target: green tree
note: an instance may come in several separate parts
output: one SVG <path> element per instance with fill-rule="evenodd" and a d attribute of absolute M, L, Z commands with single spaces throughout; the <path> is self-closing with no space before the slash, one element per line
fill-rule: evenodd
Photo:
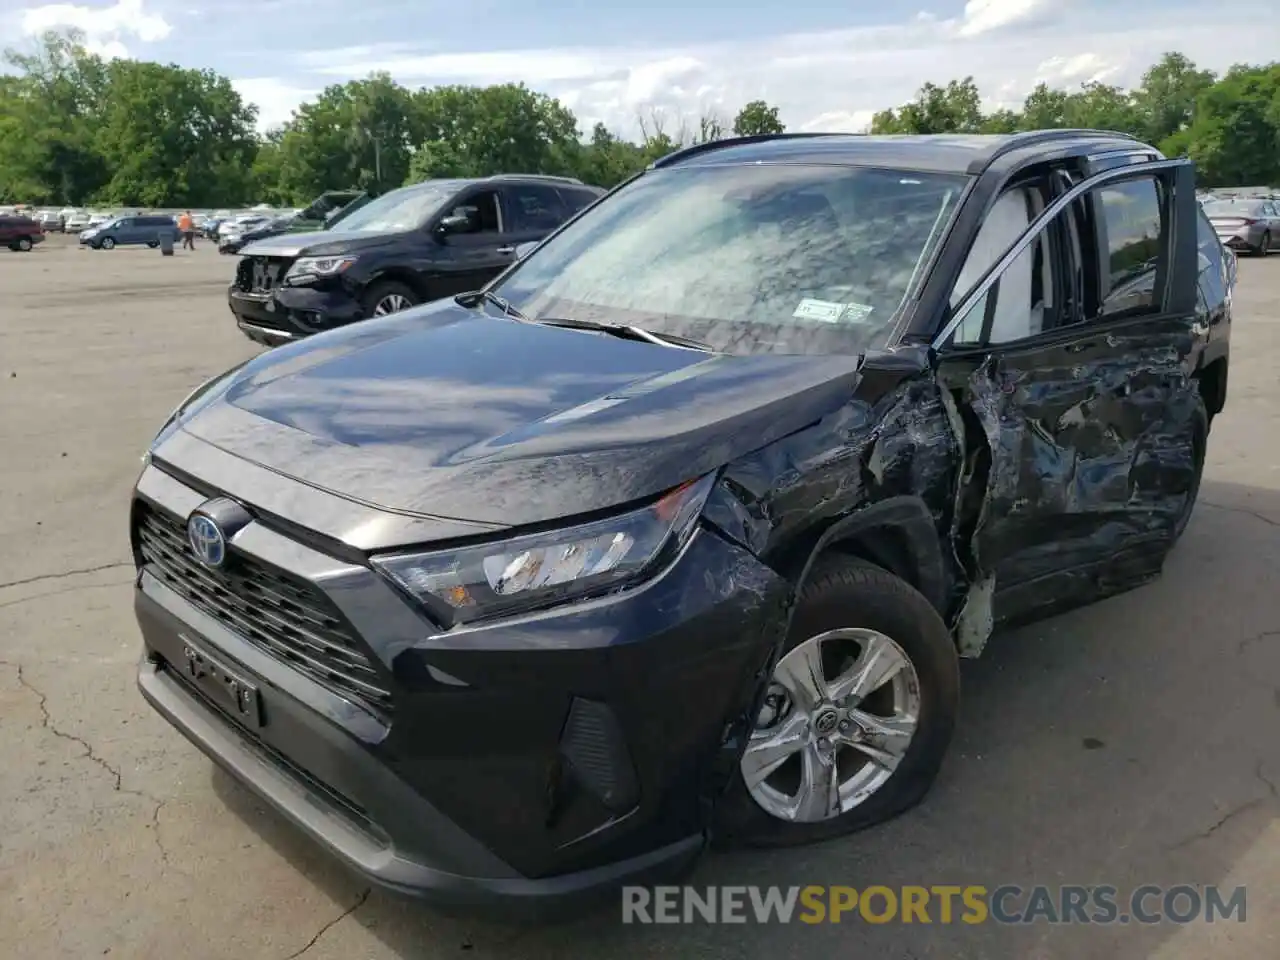
<path fill-rule="evenodd" d="M 277 143 L 278 157 L 274 162 L 278 178 L 278 192 L 302 203 L 329 189 L 362 189 L 377 193 L 401 185 L 409 175 L 412 148 L 422 137 L 422 126 L 418 118 L 414 95 L 384 74 L 374 74 L 367 78 L 325 88 L 314 101 L 300 106 Z"/>
<path fill-rule="evenodd" d="M 1197 69 L 1194 63 L 1181 53 L 1168 52 L 1146 72 L 1134 94 L 1135 103 L 1142 116 L 1145 138 L 1158 145 L 1189 127 L 1193 121 L 1196 102 L 1216 81 L 1212 71 Z"/>
<path fill-rule="evenodd" d="M 738 113 L 733 124 L 733 133 L 739 136 L 749 136 L 779 134 L 785 132 L 785 126 L 780 119 L 778 108 L 762 100 L 755 100 L 746 104 Z"/>
<path fill-rule="evenodd" d="M 465 156 L 449 142 L 444 140 L 428 140 L 416 146 L 412 154 L 407 183 L 417 183 L 428 179 L 441 178 L 468 177 L 477 175 L 476 170 L 469 157 Z"/>
<path fill-rule="evenodd" d="M 958 81 L 952 80 L 944 87 L 926 82 L 917 93 L 916 99 L 895 110 L 887 110 L 874 114 L 871 125 L 871 133 L 898 134 L 976 133 L 982 131 L 984 119 L 981 108 L 981 98 L 974 79 L 970 76 Z"/>
<path fill-rule="evenodd" d="M 1062 128 L 1068 125 L 1068 113 L 1070 96 L 1066 91 L 1052 88 L 1042 82 L 1036 86 L 1024 101 L 1020 127 L 1024 130 L 1033 130 Z"/>
<path fill-rule="evenodd" d="M 244 103 L 227 78 L 208 70 L 196 70 L 128 60 L 112 60 L 106 67 L 109 94 L 104 100 L 94 143 L 111 177 L 96 195 L 101 202 L 142 206 L 219 205 L 245 202 L 252 187 L 252 167 L 258 147 L 254 131 L 257 108 Z"/>
<path fill-rule="evenodd" d="M 1082 84 L 1081 90 L 1067 97 L 1066 126 L 1076 128 L 1088 128 L 1130 133 L 1140 133 L 1144 122 L 1140 109 L 1130 93 L 1117 87 L 1095 82 Z"/>
<path fill-rule="evenodd" d="M 481 87 L 456 85 L 422 90 L 414 95 L 416 121 L 421 143 L 436 144 L 431 153 L 463 167 L 477 176 L 506 172 L 564 174 L 576 163 L 579 148 L 577 122 L 573 114 L 555 99 L 528 89 L 522 83 Z"/>
<path fill-rule="evenodd" d="M 67 34 L 45 33 L 30 54 L 8 49 L 3 59 L 16 74 L 6 78 L 0 114 L 0 181 L 0 189 L 30 201 L 67 203 L 85 198 L 100 188 L 108 174 L 93 142 L 107 96 L 106 68 L 101 60 L 84 52 L 82 34 L 73 30 Z"/>
<path fill-rule="evenodd" d="M 576 174 L 586 182 L 610 188 L 642 169 L 646 162 L 639 146 L 616 136 L 603 123 L 597 123 L 593 128 L 591 138 L 580 153 Z"/>
<path fill-rule="evenodd" d="M 1202 180 L 1220 186 L 1266 185 L 1280 183 L 1280 62 L 1266 66 L 1235 66 L 1199 96 L 1195 108 L 1195 117 L 1186 140 L 1187 153 L 1196 164 Z"/>

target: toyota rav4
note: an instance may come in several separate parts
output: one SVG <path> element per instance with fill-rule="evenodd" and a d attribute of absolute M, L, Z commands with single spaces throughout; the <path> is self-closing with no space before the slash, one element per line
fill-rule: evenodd
<path fill-rule="evenodd" d="M 444 900 L 549 905 L 678 873 L 714 838 L 764 846 L 834 837 L 890 818 L 922 800 L 942 765 L 958 712 L 958 658 L 979 655 L 993 629 L 1096 600 L 1155 578 L 1193 512 L 1212 419 L 1225 404 L 1233 272 L 1196 201 L 1192 166 L 1115 133 L 1056 131 L 993 137 L 772 136 L 708 143 L 668 156 L 593 205 L 482 290 L 317 335 L 266 353 L 204 385 L 176 409 L 150 448 L 131 509 L 143 694 L 173 725 L 306 832 L 376 884 Z"/>

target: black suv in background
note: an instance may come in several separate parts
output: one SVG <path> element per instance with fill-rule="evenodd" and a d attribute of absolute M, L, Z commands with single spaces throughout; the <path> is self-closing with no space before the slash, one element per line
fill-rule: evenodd
<path fill-rule="evenodd" d="M 363 206 L 329 231 L 276 236 L 244 247 L 228 300 L 241 331 L 253 341 L 272 346 L 374 316 L 387 315 L 424 302 L 479 288 L 514 262 L 517 246 L 542 239 L 605 192 L 574 179 L 539 175 L 502 175 L 479 179 L 430 180 L 391 192 Z"/>

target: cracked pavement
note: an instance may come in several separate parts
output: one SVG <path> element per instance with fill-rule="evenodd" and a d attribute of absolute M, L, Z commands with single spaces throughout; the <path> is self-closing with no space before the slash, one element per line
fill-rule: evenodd
<path fill-rule="evenodd" d="M 694 884 L 1113 884 L 1123 891 L 1143 883 L 1248 885 L 1248 923 L 1179 926 L 1044 927 L 884 925 L 623 927 L 611 912 L 541 929 L 445 914 L 367 889 L 265 810 L 141 703 L 133 682 L 140 641 L 132 618 L 125 507 L 141 451 L 167 413 L 197 382 L 255 351 L 235 330 L 220 291 L 231 265 L 208 248 L 164 259 L 148 251 L 79 252 L 54 240 L 28 256 L 0 256 L 0 443 L 0 663 L 0 957 L 37 960 L 99 956 L 167 960 L 491 957 L 525 960 L 571 956 L 752 958 L 821 955 L 1000 960 L 1191 960 L 1280 956 L 1280 739 L 1272 735 L 1280 722 L 1280 426 L 1280 259 L 1241 261 L 1228 411 L 1214 424 L 1200 506 L 1160 581 L 1123 596 L 992 640 L 981 660 L 965 665 L 961 728 L 939 783 L 924 806 L 888 825 L 851 838 L 798 850 L 718 854 L 703 861 Z"/>

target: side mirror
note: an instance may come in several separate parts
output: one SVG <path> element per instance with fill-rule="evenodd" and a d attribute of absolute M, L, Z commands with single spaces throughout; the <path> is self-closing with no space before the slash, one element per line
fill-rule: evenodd
<path fill-rule="evenodd" d="M 436 232 L 439 236 L 444 237 L 449 235 L 466 231 L 471 223 L 471 219 L 465 215 L 457 214 L 452 214 L 441 219 L 436 228 Z"/>

